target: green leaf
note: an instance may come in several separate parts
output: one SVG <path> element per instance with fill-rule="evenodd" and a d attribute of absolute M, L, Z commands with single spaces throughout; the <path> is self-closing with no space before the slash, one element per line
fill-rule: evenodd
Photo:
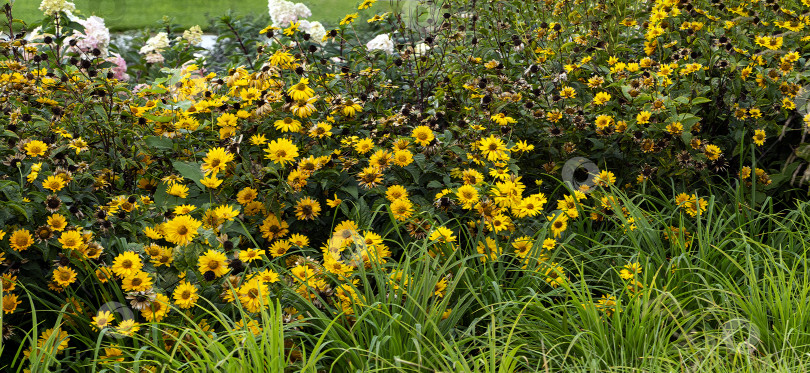
<path fill-rule="evenodd" d="M 691 103 L 696 105 L 698 104 L 702 104 L 707 103 L 713 101 L 705 97 L 695 97 L 691 102 Z"/>
<path fill-rule="evenodd" d="M 173 167 L 184 177 L 193 180 L 198 186 L 203 191 L 203 185 L 200 182 L 200 180 L 205 177 L 201 168 L 201 163 L 197 162 L 189 162 L 173 161 Z"/>
<path fill-rule="evenodd" d="M 153 148 L 164 150 L 171 150 L 173 147 L 173 143 L 171 139 L 165 137 L 149 136 L 144 139 L 145 143 L 149 146 Z"/>

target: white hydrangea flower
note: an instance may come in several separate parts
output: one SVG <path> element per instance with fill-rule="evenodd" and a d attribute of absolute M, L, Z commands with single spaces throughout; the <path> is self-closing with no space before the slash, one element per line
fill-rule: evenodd
<path fill-rule="evenodd" d="M 293 9 L 296 15 L 299 19 L 307 18 L 311 16 L 312 15 L 311 11 L 305 4 L 301 3 L 296 3 L 293 7 Z"/>
<path fill-rule="evenodd" d="M 42 0 L 39 9 L 41 11 L 47 16 L 53 15 L 54 13 L 63 12 L 71 12 L 75 11 L 75 4 L 66 0 Z"/>
<path fill-rule="evenodd" d="M 326 29 L 320 22 L 316 21 L 310 23 L 308 32 L 311 36 L 311 40 L 323 45 L 323 39 L 326 34 Z"/>
<path fill-rule="evenodd" d="M 366 46 L 369 51 L 380 50 L 384 51 L 389 54 L 394 54 L 394 45 L 391 39 L 389 34 L 381 34 L 376 37 L 368 42 Z"/>
<path fill-rule="evenodd" d="M 169 47 L 170 40 L 169 42 L 168 36 L 166 32 L 161 32 L 147 40 L 146 44 L 139 50 L 139 54 L 150 54 L 153 52 L 159 53 Z"/>
<path fill-rule="evenodd" d="M 98 48 L 101 52 L 101 57 L 105 58 L 108 54 L 107 50 L 110 42 L 110 30 L 106 27 L 104 19 L 96 16 L 91 16 L 85 20 L 78 18 L 75 21 L 85 27 L 84 34 L 74 30 L 74 34 L 68 39 L 75 39 L 77 42 L 75 48 L 86 53 Z"/>
<path fill-rule="evenodd" d="M 431 49 L 427 44 L 423 43 L 419 43 L 414 49 L 414 55 L 417 57 L 424 55 L 427 51 Z"/>
<path fill-rule="evenodd" d="M 182 36 L 189 44 L 194 45 L 199 45 L 202 41 L 202 37 L 203 33 L 199 25 L 195 25 L 189 29 L 184 31 Z"/>
<path fill-rule="evenodd" d="M 273 22 L 273 26 L 285 28 L 289 26 L 292 22 L 296 22 L 300 19 L 308 18 L 312 15 L 311 11 L 304 3 L 295 3 L 285 0 L 268 0 L 268 10 Z"/>

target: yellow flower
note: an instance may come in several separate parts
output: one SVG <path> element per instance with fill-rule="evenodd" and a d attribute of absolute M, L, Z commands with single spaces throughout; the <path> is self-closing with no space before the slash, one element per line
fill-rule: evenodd
<path fill-rule="evenodd" d="M 507 160 L 508 156 L 506 152 L 507 148 L 503 141 L 491 134 L 488 138 L 482 139 L 479 142 L 478 148 L 488 160 L 493 161 L 503 160 Z"/>
<path fill-rule="evenodd" d="M 434 135 L 432 131 L 429 127 L 422 125 L 424 126 L 418 126 L 413 129 L 411 136 L 415 138 L 415 142 L 423 146 L 427 146 L 430 142 L 434 140 Z"/>
<path fill-rule="evenodd" d="M 12 294 L 6 293 L 2 298 L 2 302 L 0 302 L 2 307 L 3 314 L 8 314 L 13 313 L 21 302 L 16 294 Z"/>
<path fill-rule="evenodd" d="M 288 117 L 283 119 L 275 121 L 273 126 L 278 130 L 285 132 L 298 132 L 301 128 L 301 122 L 292 118 Z"/>
<path fill-rule="evenodd" d="M 709 160 L 715 160 L 719 158 L 722 153 L 722 152 L 718 146 L 712 144 L 708 144 L 704 149 L 704 153 Z"/>
<path fill-rule="evenodd" d="M 132 319 L 122 320 L 116 328 L 116 332 L 121 334 L 125 336 L 129 336 L 137 332 L 140 328 L 140 324 Z"/>
<path fill-rule="evenodd" d="M 318 217 L 321 210 L 321 207 L 318 201 L 314 200 L 309 197 L 305 197 L 298 201 L 295 208 L 296 212 L 296 217 L 300 220 L 312 220 Z"/>
<path fill-rule="evenodd" d="M 234 160 L 234 155 L 230 153 L 221 147 L 217 147 L 210 150 L 203 159 L 204 162 L 201 167 L 207 176 L 210 173 L 216 174 L 221 171 L 224 171 L 227 166 L 227 163 Z"/>
<path fill-rule="evenodd" d="M 130 276 L 125 277 L 122 282 L 122 289 L 125 291 L 145 291 L 149 290 L 152 286 L 152 280 L 146 272 L 140 271 Z"/>
<path fill-rule="evenodd" d="M 635 261 L 635 263 L 631 263 L 624 266 L 620 271 L 620 277 L 626 280 L 630 280 L 634 279 L 636 274 L 641 274 L 641 265 Z"/>
<path fill-rule="evenodd" d="M 166 240 L 177 245 L 184 245 L 192 241 L 197 234 L 199 229 L 202 224 L 201 222 L 187 215 L 181 215 L 164 224 L 164 235 Z"/>
<path fill-rule="evenodd" d="M 204 178 L 200 180 L 200 183 L 206 187 L 211 189 L 215 189 L 221 185 L 223 181 L 223 180 L 219 179 L 214 175 L 210 175 L 212 176 L 207 176 Z"/>
<path fill-rule="evenodd" d="M 11 248 L 17 251 L 23 251 L 32 245 L 34 241 L 33 237 L 29 231 L 25 229 L 18 229 L 13 232 L 9 239 L 9 243 Z"/>
<path fill-rule="evenodd" d="M 47 224 L 55 231 L 62 231 L 67 225 L 66 219 L 63 215 L 59 214 L 55 214 L 47 217 Z"/>
<path fill-rule="evenodd" d="M 221 277 L 229 271 L 226 260 L 226 256 L 222 253 L 214 250 L 208 250 L 204 255 L 199 258 L 198 263 L 198 268 L 200 273 L 204 274 L 209 271 L 213 272 L 216 277 Z"/>
<path fill-rule="evenodd" d="M 62 234 L 58 240 L 62 246 L 63 249 L 77 249 L 84 243 L 83 238 L 81 232 L 77 231 L 67 231 Z"/>
<path fill-rule="evenodd" d="M 308 86 L 309 82 L 309 78 L 305 78 L 301 77 L 300 82 L 288 89 L 287 94 L 295 101 L 306 101 L 310 99 L 314 94 L 314 90 Z"/>
<path fill-rule="evenodd" d="M 603 105 L 609 101 L 611 100 L 611 95 L 606 92 L 600 92 L 595 95 L 595 96 L 593 100 L 593 104 L 599 106 Z"/>
<path fill-rule="evenodd" d="M 359 15 L 358 13 L 355 13 L 347 15 L 340 21 L 340 25 L 347 25 L 352 23 Z"/>
<path fill-rule="evenodd" d="M 238 256 L 240 260 L 246 263 L 257 260 L 261 260 L 261 257 L 262 251 L 252 248 L 248 248 L 250 249 L 243 250 L 239 252 L 239 256 Z"/>
<path fill-rule="evenodd" d="M 43 156 L 48 149 L 48 145 L 41 141 L 37 140 L 33 140 L 25 144 L 24 148 L 28 156 L 35 157 Z"/>
<path fill-rule="evenodd" d="M 394 153 L 393 158 L 393 163 L 398 166 L 405 167 L 413 162 L 413 155 L 410 151 L 406 149 L 401 149 L 403 150 L 398 150 Z"/>
<path fill-rule="evenodd" d="M 358 10 L 362 10 L 370 8 L 377 0 L 365 0 L 358 6 Z"/>
<path fill-rule="evenodd" d="M 181 198 L 186 198 L 188 195 L 189 188 L 186 186 L 182 184 L 176 183 L 172 183 L 168 188 L 166 192 L 167 194 L 175 196 Z"/>
<path fill-rule="evenodd" d="M 753 138 L 754 143 L 758 146 L 763 146 L 766 138 L 766 134 L 765 131 L 761 129 L 756 129 Z"/>
<path fill-rule="evenodd" d="M 175 303 L 181 308 L 186 309 L 193 307 L 196 303 L 200 296 L 197 293 L 197 288 L 193 285 L 186 281 L 181 281 L 179 285 L 175 289 L 173 293 L 173 298 L 175 299 Z"/>
<path fill-rule="evenodd" d="M 65 185 L 65 181 L 60 177 L 52 175 L 45 179 L 42 183 L 43 188 L 56 192 L 62 189 Z"/>
<path fill-rule="evenodd" d="M 327 199 L 327 205 L 332 208 L 335 208 L 339 206 L 342 202 L 343 201 L 339 198 L 338 198 L 336 192 L 334 195 L 334 199 Z"/>
<path fill-rule="evenodd" d="M 507 116 L 503 113 L 499 113 L 491 116 L 491 120 L 492 120 L 501 126 L 505 126 L 509 124 L 517 123 L 517 121 L 511 117 Z"/>
<path fill-rule="evenodd" d="M 60 286 L 66 287 L 76 281 L 77 273 L 72 269 L 66 266 L 60 266 L 53 271 L 52 280 Z"/>
<path fill-rule="evenodd" d="M 245 205 L 253 201 L 258 195 L 258 193 L 256 189 L 250 187 L 246 187 L 237 193 L 237 202 L 243 205 Z"/>
<path fill-rule="evenodd" d="M 354 145 L 354 149 L 359 153 L 361 154 L 365 154 L 372 150 L 374 145 L 374 144 L 373 140 L 369 138 L 366 138 L 359 141 Z"/>
<path fill-rule="evenodd" d="M 411 201 L 406 198 L 402 198 L 394 201 L 390 204 L 391 211 L 397 221 L 404 221 L 411 217 L 413 213 L 413 205 Z"/>
<path fill-rule="evenodd" d="M 299 154 L 298 149 L 290 140 L 284 138 L 280 138 L 272 141 L 265 150 L 266 153 L 265 158 L 272 160 L 275 163 L 280 163 L 283 167 L 288 162 L 293 162 Z"/>
<path fill-rule="evenodd" d="M 291 248 L 289 241 L 284 241 L 280 240 L 273 243 L 269 249 L 270 253 L 272 257 L 277 258 L 285 255 L 287 251 Z"/>
<path fill-rule="evenodd" d="M 296 22 L 295 21 L 291 22 L 289 27 L 283 31 L 284 35 L 291 36 L 293 36 L 298 29 L 300 22 Z"/>
<path fill-rule="evenodd" d="M 141 270 L 143 264 L 142 264 L 141 260 L 135 252 L 127 251 L 118 255 L 113 262 L 112 270 L 118 277 L 127 277 L 133 275 Z"/>

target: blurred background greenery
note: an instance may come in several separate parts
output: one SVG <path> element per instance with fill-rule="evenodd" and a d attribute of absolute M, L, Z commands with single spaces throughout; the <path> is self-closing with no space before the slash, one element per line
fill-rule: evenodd
<path fill-rule="evenodd" d="M 122 31 L 150 27 L 159 27 L 163 16 L 174 17 L 174 22 L 184 27 L 199 25 L 205 29 L 209 26 L 208 20 L 225 14 L 229 9 L 239 14 L 248 15 L 268 15 L 268 0 L 74 0 L 77 10 L 84 16 L 96 15 L 105 19 L 106 24 L 111 31 Z M 334 25 L 348 13 L 358 12 L 357 7 L 361 1 L 357 0 L 294 0 L 306 4 L 313 13 L 309 20 L 320 21 L 325 24 Z M 40 0 L 17 0 L 13 2 L 14 17 L 29 22 L 41 19 L 42 13 L 39 9 Z M 391 8 L 389 1 L 381 0 L 369 10 L 375 13 L 388 12 Z M 0 0 L 6 3 L 12 0 Z"/>

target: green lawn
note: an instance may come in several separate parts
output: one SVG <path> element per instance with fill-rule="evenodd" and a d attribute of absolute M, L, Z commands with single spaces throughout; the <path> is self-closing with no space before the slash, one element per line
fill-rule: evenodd
<path fill-rule="evenodd" d="M 267 0 L 75 0 L 76 7 L 85 16 L 96 15 L 105 19 L 108 27 L 114 31 L 140 28 L 158 25 L 164 15 L 172 16 L 178 24 L 188 27 L 195 25 L 206 27 L 209 17 L 220 15 L 231 9 L 240 14 L 267 15 Z M 295 0 L 308 5 L 313 14 L 310 20 L 317 20 L 327 24 L 334 24 L 347 14 L 355 11 L 360 0 Z M 29 22 L 38 20 L 43 14 L 38 10 L 41 0 L 17 0 L 14 4 L 14 16 Z M 381 1 L 370 10 L 378 12 L 386 11 L 390 8 L 386 1 Z M 0 0 L 6 3 L 10 0 Z"/>

